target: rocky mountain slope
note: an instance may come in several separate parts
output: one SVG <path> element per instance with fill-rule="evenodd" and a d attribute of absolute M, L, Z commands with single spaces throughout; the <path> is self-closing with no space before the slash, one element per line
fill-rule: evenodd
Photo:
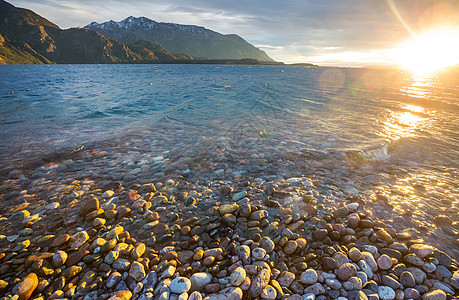
<path fill-rule="evenodd" d="M 137 18 L 132 16 L 120 22 L 109 21 L 101 24 L 94 22 L 83 28 L 94 30 L 104 35 L 122 42 L 131 43 L 141 40 L 147 40 L 154 41 L 159 43 L 169 50 L 182 53 L 186 53 L 197 59 L 243 59 L 247 58 L 256 59 L 260 61 L 273 61 L 266 53 L 255 47 L 237 35 L 224 35 L 214 31 L 198 26 L 169 23 L 160 23 L 144 17 Z"/>
<path fill-rule="evenodd" d="M 157 43 L 145 42 L 138 42 L 135 46 L 116 41 L 92 30 L 76 28 L 64 30 L 44 18 L 29 10 L 18 8 L 4 1 L 0 0 L 0 64 L 76 63 L 148 63 L 181 61 L 193 59 L 188 55 L 170 52 Z"/>

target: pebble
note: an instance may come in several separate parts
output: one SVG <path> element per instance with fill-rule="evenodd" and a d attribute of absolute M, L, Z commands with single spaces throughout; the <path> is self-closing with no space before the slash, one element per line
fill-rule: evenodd
<path fill-rule="evenodd" d="M 191 291 L 197 291 L 201 292 L 204 291 L 204 287 L 212 281 L 212 275 L 208 273 L 200 272 L 196 273 L 195 273 L 189 278 L 191 283 Z"/>
<path fill-rule="evenodd" d="M 269 285 L 267 285 L 263 290 L 260 296 L 261 299 L 265 299 L 272 300 L 276 299 L 277 295 L 277 292 L 275 288 Z"/>
<path fill-rule="evenodd" d="M 318 278 L 317 272 L 313 269 L 308 269 L 301 274 L 300 281 L 305 284 L 310 285 L 311 285 L 317 282 Z"/>
<path fill-rule="evenodd" d="M 280 285 L 284 287 L 289 287 L 295 279 L 295 274 L 291 272 L 287 271 L 284 271 L 278 276 L 277 280 Z"/>
<path fill-rule="evenodd" d="M 379 268 L 379 269 L 384 270 L 389 270 L 392 266 L 392 262 L 391 258 L 388 255 L 384 254 L 380 256 L 377 263 Z"/>
<path fill-rule="evenodd" d="M 132 262 L 130 267 L 129 274 L 132 277 L 137 281 L 140 281 L 145 278 L 146 275 L 144 267 L 142 264 L 136 261 Z M 170 267 L 172 267 L 171 265 Z"/>
<path fill-rule="evenodd" d="M 186 293 L 190 290 L 191 286 L 191 282 L 188 278 L 184 277 L 177 277 L 172 280 L 170 284 L 170 289 L 172 293 L 180 294 L 185 293 Z"/>
<path fill-rule="evenodd" d="M 349 263 L 345 263 L 339 268 L 337 272 L 337 276 L 342 280 L 345 281 L 352 277 L 356 275 L 357 271 L 356 267 L 353 264 Z"/>
<path fill-rule="evenodd" d="M 29 299 L 32 294 L 37 287 L 38 285 L 38 278 L 36 274 L 34 273 L 30 273 L 15 286 L 14 286 L 13 290 L 13 294 L 19 295 L 19 299 Z"/>
<path fill-rule="evenodd" d="M 426 293 L 422 296 L 422 300 L 446 300 L 447 298 L 447 296 L 445 292 L 441 290 L 437 289 Z"/>
<path fill-rule="evenodd" d="M 237 267 L 231 274 L 229 279 L 230 283 L 234 286 L 240 286 L 246 277 L 246 273 L 245 269 L 241 267 Z"/>
<path fill-rule="evenodd" d="M 66 261 L 68 256 L 67 257 L 67 253 L 61 250 L 57 250 L 53 256 L 52 260 L 53 266 L 57 268 L 60 267 L 65 264 Z"/>
<path fill-rule="evenodd" d="M 361 260 L 363 256 L 362 255 L 361 251 L 355 247 L 354 247 L 350 249 L 348 254 L 350 259 L 355 262 L 357 262 Z"/>
<path fill-rule="evenodd" d="M 362 282 L 360 278 L 354 276 L 354 277 L 349 278 L 348 280 L 343 283 L 343 287 L 347 290 L 349 291 L 352 290 L 358 290 L 362 289 Z"/>
<path fill-rule="evenodd" d="M 267 269 L 263 268 L 262 268 L 256 277 L 255 276 L 251 282 L 251 283 L 250 287 L 248 291 L 248 296 L 252 298 L 258 297 L 262 292 L 264 288 L 268 285 L 270 278 L 270 273 Z"/>
<path fill-rule="evenodd" d="M 335 279 L 326 279 L 325 281 L 326 285 L 335 290 L 338 290 L 342 288 L 342 286 L 341 282 Z"/>
<path fill-rule="evenodd" d="M 420 244 L 414 244 L 409 248 L 409 252 L 411 252 L 418 256 L 418 257 L 423 258 L 428 256 L 434 253 L 435 249 L 434 247 L 428 245 Z"/>
<path fill-rule="evenodd" d="M 263 259 L 265 256 L 267 251 L 265 249 L 261 248 L 256 248 L 252 250 L 252 257 L 256 260 L 263 260 Z"/>
<path fill-rule="evenodd" d="M 394 290 L 390 287 L 386 286 L 379 286 L 378 289 L 378 294 L 381 300 L 390 300 L 395 299 L 396 294 Z"/>
<path fill-rule="evenodd" d="M 313 294 L 316 296 L 322 295 L 326 293 L 326 290 L 322 284 L 318 282 L 310 286 L 305 288 L 304 290 L 304 294 L 312 293 Z"/>

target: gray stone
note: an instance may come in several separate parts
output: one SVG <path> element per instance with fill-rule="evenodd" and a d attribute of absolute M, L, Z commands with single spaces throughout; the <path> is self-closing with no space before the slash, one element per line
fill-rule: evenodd
<path fill-rule="evenodd" d="M 244 268 L 240 267 L 237 267 L 232 273 L 230 276 L 229 281 L 233 286 L 240 286 L 244 280 L 246 276 L 246 272 Z"/>
<path fill-rule="evenodd" d="M 386 286 L 379 286 L 378 289 L 378 294 L 381 300 L 391 300 L 395 298 L 396 294 L 394 290 L 390 287 Z"/>
<path fill-rule="evenodd" d="M 326 285 L 335 290 L 338 290 L 342 288 L 342 284 L 336 279 L 326 279 L 326 282 L 325 280 Z"/>
<path fill-rule="evenodd" d="M 268 285 L 270 278 L 270 273 L 267 269 L 263 268 L 252 281 L 248 291 L 248 296 L 252 298 L 258 297 L 262 292 L 264 288 Z"/>
<path fill-rule="evenodd" d="M 354 276 L 354 277 L 349 278 L 348 280 L 343 283 L 343 287 L 347 290 L 349 291 L 352 290 L 358 290 L 362 289 L 362 282 L 360 278 Z"/>
<path fill-rule="evenodd" d="M 313 269 L 307 269 L 306 271 L 301 274 L 300 281 L 304 284 L 310 285 L 316 283 L 318 279 L 318 277 L 317 272 Z"/>
<path fill-rule="evenodd" d="M 191 283 L 191 291 L 197 291 L 201 292 L 204 291 L 204 287 L 212 281 L 212 275 L 208 273 L 200 272 L 194 274 L 189 278 Z"/>
<path fill-rule="evenodd" d="M 446 300 L 447 298 L 447 296 L 445 292 L 437 289 L 424 294 L 422 297 L 422 300 Z"/>
<path fill-rule="evenodd" d="M 400 288 L 400 283 L 395 279 L 390 276 L 386 275 L 383 275 L 382 279 L 382 283 L 387 286 L 388 286 L 394 289 L 394 290 Z"/>
<path fill-rule="evenodd" d="M 326 289 L 324 288 L 322 284 L 318 283 L 316 283 L 310 286 L 305 288 L 304 292 L 305 294 L 310 293 L 312 293 L 317 296 L 320 295 L 322 295 L 326 293 Z"/>
<path fill-rule="evenodd" d="M 250 247 L 246 245 L 240 245 L 242 246 L 238 246 L 235 251 L 236 255 L 237 255 L 244 265 L 249 264 L 250 264 Z"/>
<path fill-rule="evenodd" d="M 145 278 L 146 274 L 144 268 L 144 266 L 140 263 L 136 261 L 134 261 L 131 265 L 129 272 L 129 275 L 135 279 L 136 281 L 140 281 Z"/>
<path fill-rule="evenodd" d="M 284 287 L 289 287 L 294 280 L 295 278 L 295 274 L 291 272 L 287 271 L 283 271 L 278 277 L 277 280 L 280 285 Z"/>
<path fill-rule="evenodd" d="M 186 293 L 190 290 L 191 286 L 191 283 L 189 279 L 185 277 L 177 277 L 172 280 L 170 284 L 170 289 L 172 293 L 180 294 L 185 293 Z"/>
<path fill-rule="evenodd" d="M 113 289 L 122 279 L 122 275 L 118 272 L 114 272 L 112 273 L 111 273 L 106 282 L 106 286 L 110 289 Z"/>

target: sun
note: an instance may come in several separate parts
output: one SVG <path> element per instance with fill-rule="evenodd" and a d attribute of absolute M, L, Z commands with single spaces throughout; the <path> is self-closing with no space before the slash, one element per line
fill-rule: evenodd
<path fill-rule="evenodd" d="M 423 33 L 406 42 L 394 51 L 394 58 L 401 67 L 410 71 L 416 74 L 428 74 L 433 73 L 443 68 L 454 65 L 459 64 L 459 28 L 455 29 L 438 29 Z"/>

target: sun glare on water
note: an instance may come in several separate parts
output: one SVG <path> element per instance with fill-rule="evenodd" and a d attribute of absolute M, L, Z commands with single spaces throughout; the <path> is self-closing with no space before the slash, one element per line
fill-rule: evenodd
<path fill-rule="evenodd" d="M 441 30 L 435 30 L 418 35 L 405 43 L 395 51 L 394 55 L 396 60 L 400 66 L 416 74 L 428 74 L 433 73 L 443 68 L 459 64 L 459 29 L 445 29 Z"/>

